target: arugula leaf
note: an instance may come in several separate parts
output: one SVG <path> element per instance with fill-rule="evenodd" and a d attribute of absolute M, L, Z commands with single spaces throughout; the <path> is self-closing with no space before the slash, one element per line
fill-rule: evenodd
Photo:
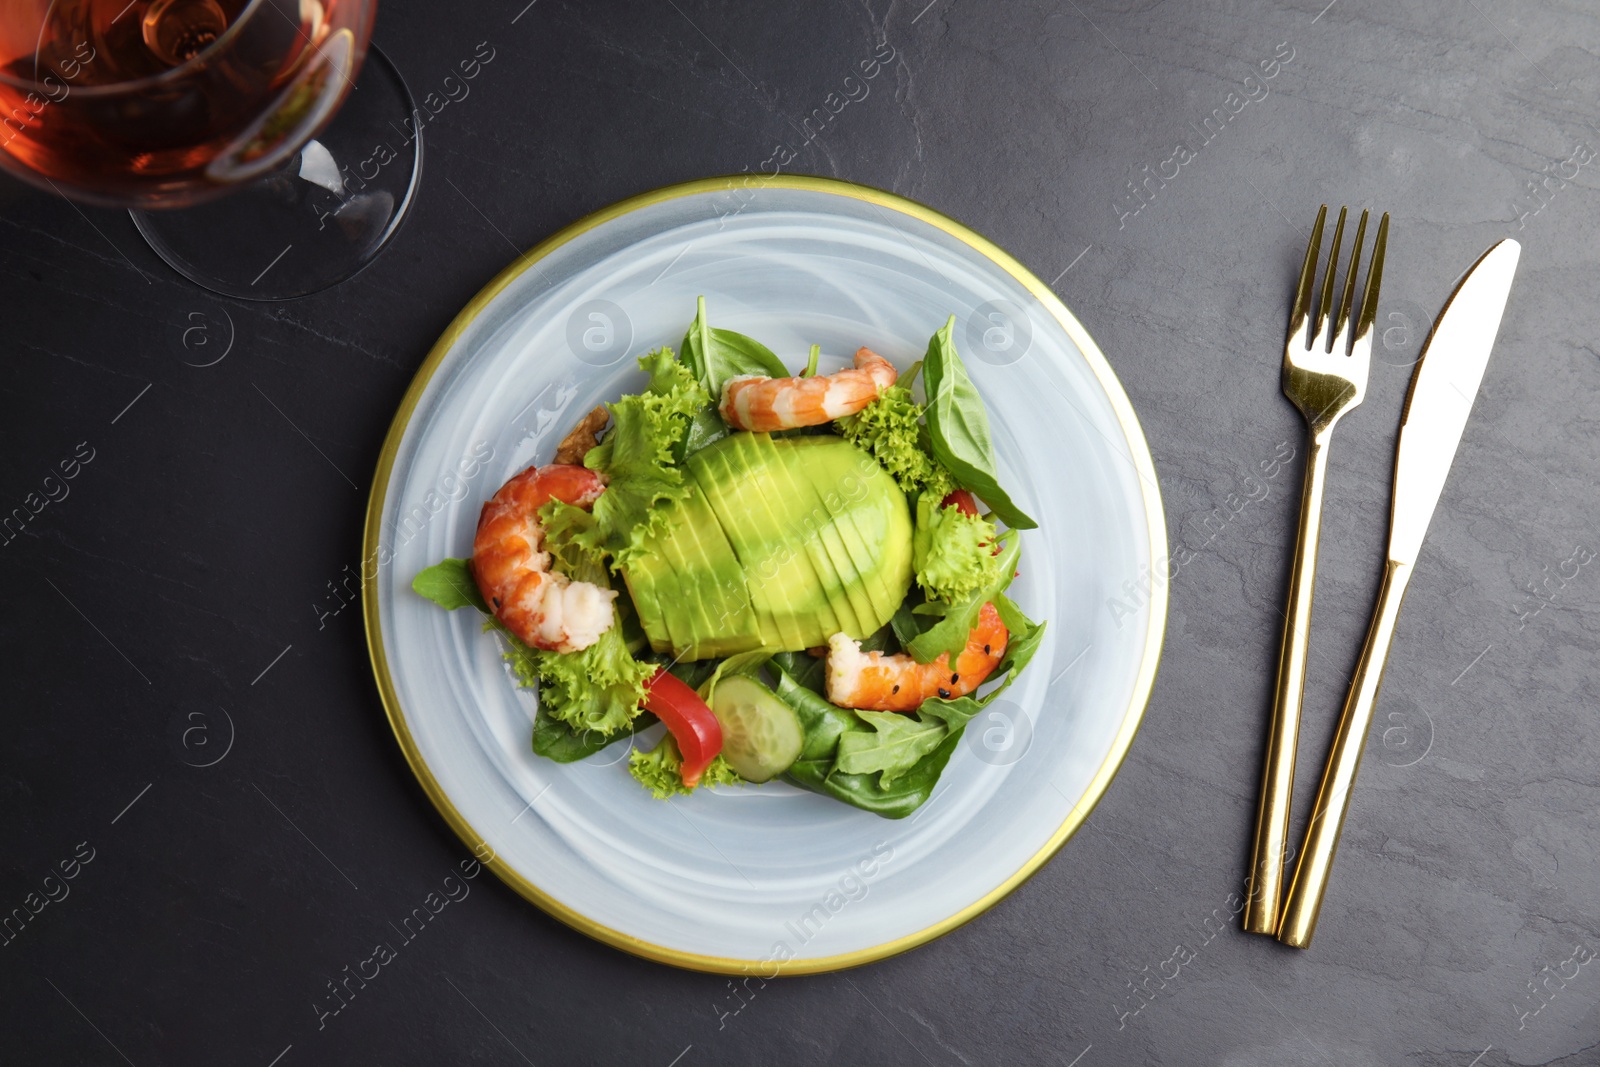
<path fill-rule="evenodd" d="M 881 713 L 838 708 L 799 682 L 774 661 L 777 694 L 794 709 L 802 722 L 804 741 L 800 757 L 784 776 L 792 783 L 887 818 L 901 818 L 912 813 L 931 796 L 968 723 L 1014 681 L 1041 645 L 1045 626 L 1031 622 L 1009 598 L 995 594 L 996 607 L 1012 633 L 1004 656 L 991 678 L 1002 683 L 985 695 L 925 701 L 915 714 Z"/>
<path fill-rule="evenodd" d="M 872 728 L 874 732 L 851 731 L 840 736 L 835 766 L 836 772 L 850 774 L 882 773 L 881 784 L 886 787 L 897 777 L 909 770 L 922 758 L 934 750 L 950 731 L 946 723 L 937 719 L 928 721 L 917 715 L 859 709 L 856 714 Z"/>
<path fill-rule="evenodd" d="M 798 683 L 780 668 L 776 668 L 777 694 L 797 712 L 805 734 L 801 756 L 785 773 L 783 778 L 799 786 L 887 818 L 902 818 L 912 813 L 931 796 L 944 767 L 959 741 L 960 730 L 952 731 L 908 771 L 894 776 L 888 784 L 881 782 L 881 771 L 868 774 L 841 773 L 836 767 L 836 754 L 843 736 L 851 732 L 870 731 L 857 712 L 837 707 Z"/>
<path fill-rule="evenodd" d="M 720 403 L 722 386 L 728 378 L 740 375 L 762 375 L 779 378 L 789 377 L 790 373 L 783 363 L 771 350 L 748 336 L 729 330 L 710 327 L 706 313 L 706 302 L 703 296 L 698 299 L 696 318 L 691 324 L 682 345 L 683 360 L 694 377 L 709 395 L 713 404 Z"/>
<path fill-rule="evenodd" d="M 1034 529 L 1038 524 L 1014 504 L 998 483 L 996 464 L 987 415 L 980 396 L 957 353 L 952 337 L 955 320 L 954 314 L 930 340 L 924 363 L 924 378 L 928 401 L 926 415 L 933 454 L 962 486 L 981 498 L 1006 525 L 1013 529 Z"/>
<path fill-rule="evenodd" d="M 984 604 L 994 599 L 1008 587 L 1013 577 L 1020 554 L 1020 534 L 1011 533 L 1002 551 L 996 558 L 996 566 L 989 582 L 966 599 L 958 603 L 950 604 L 930 600 L 911 609 L 913 614 L 942 616 L 939 621 L 905 643 L 906 649 L 920 663 L 932 662 L 941 653 L 948 652 L 952 659 L 960 654 Z"/>
<path fill-rule="evenodd" d="M 950 603 L 964 601 L 981 589 L 992 585 L 998 574 L 999 557 L 994 547 L 997 536 L 995 525 L 980 516 L 968 514 L 955 505 L 946 506 L 928 493 L 917 499 L 913 544 L 913 565 L 917 582 L 930 597 Z"/>
<path fill-rule="evenodd" d="M 448 558 L 417 573 L 412 583 L 413 590 L 447 610 L 471 606 L 487 614 L 489 610 L 481 594 L 467 560 L 454 558 Z"/>
<path fill-rule="evenodd" d="M 776 682 L 774 692 L 795 710 L 801 721 L 804 738 L 799 761 L 825 760 L 831 766 L 837 751 L 839 738 L 846 732 L 863 729 L 863 725 L 856 712 L 836 706 L 814 691 L 801 685 L 786 671 L 774 663 L 773 672 Z"/>
<path fill-rule="evenodd" d="M 1010 633 L 1005 654 L 989 678 L 1003 680 L 998 687 L 980 697 L 970 694 L 960 697 L 925 701 L 919 709 L 918 715 L 938 717 L 948 722 L 957 721 L 964 724 L 986 707 L 1012 683 L 1031 660 L 1042 642 L 1047 623 L 1033 623 L 1005 594 L 995 594 L 994 603 Z"/>

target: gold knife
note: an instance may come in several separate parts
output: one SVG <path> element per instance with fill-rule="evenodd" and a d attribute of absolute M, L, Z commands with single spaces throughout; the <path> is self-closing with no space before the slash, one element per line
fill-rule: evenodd
<path fill-rule="evenodd" d="M 1463 277 L 1439 316 L 1414 373 L 1403 413 L 1395 466 L 1388 557 L 1371 625 L 1347 697 L 1277 934 L 1280 942 L 1304 949 L 1311 943 L 1374 709 L 1403 597 L 1431 518 L 1441 494 L 1488 361 L 1510 291 L 1520 252 L 1519 242 L 1506 238 L 1487 251 Z"/>

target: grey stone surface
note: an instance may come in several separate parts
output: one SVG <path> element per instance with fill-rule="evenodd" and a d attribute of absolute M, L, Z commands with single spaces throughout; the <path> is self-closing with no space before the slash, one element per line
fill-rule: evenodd
<path fill-rule="evenodd" d="M 0 424 L 6 510 L 86 441 L 93 460 L 1 555 L 7 741 L 0 749 L 0 908 L 11 909 L 84 841 L 94 859 L 0 954 L 0 1008 L 8 1063 L 81 1063 L 990 1064 L 1471 1065 L 1600 1063 L 1600 911 L 1600 735 L 1594 723 L 1599 565 L 1554 578 L 1577 548 L 1597 549 L 1596 175 L 1591 165 L 1534 201 L 1526 184 L 1599 137 L 1600 27 L 1593 4 L 1565 2 L 1266 0 L 740 4 L 701 0 L 596 5 L 548 0 L 462 7 L 387 0 L 376 37 L 421 92 L 484 39 L 502 56 L 431 129 L 416 214 L 370 271 L 331 292 L 279 306 L 216 301 L 169 273 L 123 217 L 6 183 L 0 190 L 4 331 Z M 335 1016 L 312 1007 L 465 855 L 408 773 L 381 714 L 355 607 L 318 623 L 314 606 L 357 558 L 366 487 L 388 419 L 421 358 L 455 311 L 518 250 L 614 199 L 677 180 L 759 167 L 782 142 L 798 151 L 789 168 L 887 187 L 955 215 L 1017 254 L 1075 309 L 1113 363 L 1143 421 L 1164 490 L 1170 538 L 1197 553 L 1174 582 L 1165 656 L 1144 727 L 1102 805 L 1054 861 L 990 913 L 924 949 L 849 973 L 774 982 L 738 1002 L 725 978 L 677 972 L 588 942 L 484 878 Z M 1499 343 L 1411 588 L 1317 944 L 1304 954 L 1240 933 L 1236 923 L 1300 473 L 1292 463 L 1213 537 L 1202 523 L 1302 429 L 1277 382 L 1289 290 L 1317 204 L 1388 209 L 1395 225 L 1370 394 L 1335 440 L 1306 712 L 1299 811 L 1305 807 L 1377 587 L 1398 411 L 1424 329 L 1460 271 L 1497 238 L 1514 234 L 1526 249 Z M 1164 161 L 1233 90 L 1248 102 L 1134 214 L 1126 185 Z M 799 123 L 882 41 L 896 51 L 891 69 L 807 143 Z M 225 305 L 238 331 L 233 352 L 213 368 L 187 366 L 182 331 Z M 202 724 L 219 748 L 231 721 L 233 750 L 207 768 L 180 735 Z M 1271 79 L 1244 85 L 1275 52 L 1287 56 Z"/>

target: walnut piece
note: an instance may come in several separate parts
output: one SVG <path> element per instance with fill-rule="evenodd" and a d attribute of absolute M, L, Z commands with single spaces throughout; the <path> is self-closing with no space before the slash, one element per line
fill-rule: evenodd
<path fill-rule="evenodd" d="M 597 444 L 599 434 L 609 422 L 609 414 L 603 405 L 595 408 L 587 414 L 560 443 L 554 457 L 554 462 L 561 464 L 581 464 L 587 452 Z"/>

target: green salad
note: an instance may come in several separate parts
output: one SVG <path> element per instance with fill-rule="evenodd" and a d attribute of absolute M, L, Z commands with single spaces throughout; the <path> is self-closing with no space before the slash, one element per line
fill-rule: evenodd
<path fill-rule="evenodd" d="M 662 721 L 668 729 L 657 744 L 630 752 L 628 767 L 641 786 L 663 800 L 703 787 L 784 780 L 882 816 L 903 818 L 928 801 L 968 722 L 1022 672 L 1041 642 L 1045 623 L 1031 621 L 1005 593 L 1019 569 L 1021 531 L 1037 526 L 1000 487 L 987 414 L 953 343 L 954 316 L 931 337 L 924 359 L 902 372 L 864 347 L 851 368 L 818 375 L 816 346 L 798 373 L 753 338 L 709 325 L 704 298 L 678 352 L 662 347 L 638 358 L 646 385 L 592 412 L 562 444 L 556 462 L 522 471 L 484 505 L 471 559 L 445 559 L 415 576 L 414 591 L 446 609 L 476 608 L 521 684 L 539 691 L 532 751 L 560 763 L 580 760 Z"/>

